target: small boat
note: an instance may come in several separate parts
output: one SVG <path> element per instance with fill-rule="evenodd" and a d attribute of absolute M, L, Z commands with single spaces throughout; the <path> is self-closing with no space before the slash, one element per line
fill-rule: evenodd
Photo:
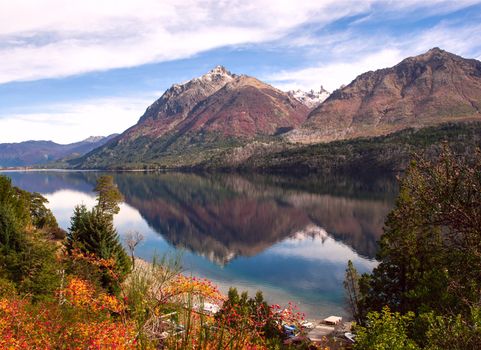
<path fill-rule="evenodd" d="M 346 332 L 345 334 L 344 332 L 344 337 L 350 341 L 350 342 L 354 343 L 355 341 L 355 339 L 356 335 L 352 333 L 348 332 Z"/>
<path fill-rule="evenodd" d="M 285 335 L 289 337 L 295 337 L 298 331 L 297 327 L 293 325 L 283 325 L 284 333 Z"/>
<path fill-rule="evenodd" d="M 311 322 L 307 321 L 305 321 L 301 323 L 301 327 L 307 329 L 312 329 L 316 326 Z"/>

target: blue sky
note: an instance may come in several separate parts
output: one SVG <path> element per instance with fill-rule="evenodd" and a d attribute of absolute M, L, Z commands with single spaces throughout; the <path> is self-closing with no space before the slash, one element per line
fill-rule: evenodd
<path fill-rule="evenodd" d="M 265 0 L 212 1 L 182 0 L 86 0 L 74 2 L 63 0 L 0 0 L 0 142 L 17 142 L 33 139 L 45 139 L 63 143 L 78 141 L 92 135 L 104 135 L 122 131 L 135 123 L 147 107 L 171 85 L 201 75 L 220 63 L 235 73 L 253 75 L 283 90 L 296 88 L 317 89 L 322 85 L 330 92 L 366 71 L 392 66 L 404 58 L 422 53 L 436 46 L 465 57 L 481 59 L 481 0 L 427 0 L 423 1 L 353 0 L 277 1 Z"/>

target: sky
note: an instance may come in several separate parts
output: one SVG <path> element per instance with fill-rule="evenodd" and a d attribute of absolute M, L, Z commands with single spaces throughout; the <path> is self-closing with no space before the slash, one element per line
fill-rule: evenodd
<path fill-rule="evenodd" d="M 319 89 L 321 85 L 330 92 L 350 82 L 363 72 L 393 66 L 406 57 L 420 54 L 435 46 L 467 58 L 481 59 L 481 0 L 236 0 L 81 0 L 0 0 L 0 143 L 34 140 L 51 140 L 58 143 L 76 142 L 91 136 L 119 133 L 136 123 L 147 107 L 174 83 L 180 83 L 204 74 L 217 65 L 222 65 L 234 73 L 254 76 L 282 90 L 297 89 Z"/>

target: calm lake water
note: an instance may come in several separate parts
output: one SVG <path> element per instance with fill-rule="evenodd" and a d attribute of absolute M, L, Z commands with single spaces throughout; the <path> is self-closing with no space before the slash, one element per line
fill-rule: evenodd
<path fill-rule="evenodd" d="M 115 224 L 121 237 L 130 231 L 139 231 L 146 237 L 136 252 L 138 256 L 148 260 L 157 255 L 180 253 L 186 273 L 211 279 L 225 292 L 231 285 L 252 294 L 261 289 L 269 302 L 284 305 L 291 301 L 310 317 L 318 318 L 330 315 L 346 315 L 342 282 L 347 262 L 350 258 L 361 272 L 370 271 L 375 265 L 376 242 L 380 237 L 384 220 L 393 205 L 396 192 L 396 182 L 387 178 L 365 181 L 348 178 L 259 176 L 243 176 L 235 174 L 214 174 L 204 175 L 177 173 L 158 174 L 129 172 L 131 173 L 112 173 L 125 199 L 120 212 L 115 218 Z M 95 205 L 95 195 L 92 191 L 100 172 L 43 171 L 39 172 L 5 172 L 17 187 L 43 194 L 49 201 L 49 206 L 63 228 L 67 230 L 74 206 L 78 204 Z"/>

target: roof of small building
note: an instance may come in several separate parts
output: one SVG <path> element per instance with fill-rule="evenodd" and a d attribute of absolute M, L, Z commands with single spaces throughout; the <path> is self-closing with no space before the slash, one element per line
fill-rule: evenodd
<path fill-rule="evenodd" d="M 334 323 L 337 323 L 341 321 L 342 321 L 342 317 L 336 316 L 330 316 L 326 318 L 325 317 L 324 322 Z"/>

